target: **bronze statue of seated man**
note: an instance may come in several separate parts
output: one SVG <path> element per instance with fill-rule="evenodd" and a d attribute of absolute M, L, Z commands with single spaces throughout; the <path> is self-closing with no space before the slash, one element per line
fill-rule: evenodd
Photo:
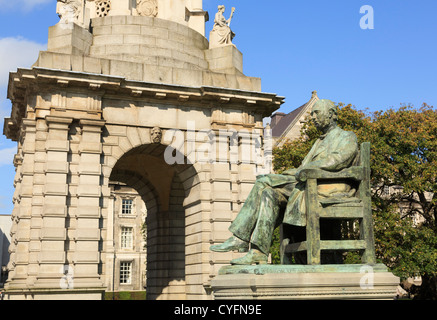
<path fill-rule="evenodd" d="M 283 223 L 298 226 L 306 226 L 305 179 L 301 176 L 304 169 L 320 169 L 333 172 L 339 171 L 349 167 L 354 163 L 359 151 L 356 135 L 352 132 L 345 131 L 337 126 L 337 108 L 331 100 L 318 100 L 312 108 L 311 115 L 313 121 L 322 134 L 312 147 L 299 168 L 287 170 L 281 174 L 270 174 L 257 177 L 255 184 L 238 215 L 229 228 L 233 235 L 223 243 L 211 246 L 211 250 L 217 252 L 226 252 L 231 251 L 248 252 L 245 256 L 232 260 L 230 264 L 245 265 L 266 263 L 268 257 L 274 229 Z M 340 182 L 318 185 L 319 195 L 326 197 L 353 194 L 350 184 Z"/>

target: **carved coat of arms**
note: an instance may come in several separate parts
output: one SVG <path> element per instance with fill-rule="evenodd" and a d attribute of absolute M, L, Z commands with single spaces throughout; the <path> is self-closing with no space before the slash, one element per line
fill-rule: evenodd
<path fill-rule="evenodd" d="M 157 0 L 137 0 L 137 5 L 136 9 L 139 15 L 142 16 L 156 17 L 158 13 L 158 5 Z"/>

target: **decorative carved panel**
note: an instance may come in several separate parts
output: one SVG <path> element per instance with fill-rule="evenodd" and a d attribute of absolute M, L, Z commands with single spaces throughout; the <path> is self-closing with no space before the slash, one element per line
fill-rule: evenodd
<path fill-rule="evenodd" d="M 101 1 L 96 1 L 96 13 L 98 17 L 106 17 L 111 9 L 111 0 L 99 0 Z"/>
<path fill-rule="evenodd" d="M 156 0 L 137 0 L 137 11 L 140 16 L 143 16 L 156 17 L 158 13 L 158 4 Z"/>

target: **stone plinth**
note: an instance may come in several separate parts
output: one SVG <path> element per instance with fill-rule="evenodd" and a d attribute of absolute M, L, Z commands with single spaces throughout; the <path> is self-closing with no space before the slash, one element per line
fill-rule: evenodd
<path fill-rule="evenodd" d="M 243 56 L 241 52 L 233 45 L 229 45 L 227 46 L 219 47 L 207 50 L 205 50 L 205 55 L 207 62 L 208 60 L 210 70 L 215 72 L 219 72 L 231 74 L 236 74 L 243 75 Z"/>
<path fill-rule="evenodd" d="M 384 265 L 378 264 L 373 266 L 367 265 L 287 265 L 234 266 L 227 266 L 220 269 L 219 274 L 211 283 L 213 293 L 216 300 L 288 300 L 321 299 L 393 299 L 396 295 L 396 289 L 399 283 L 399 278 L 390 273 Z"/>

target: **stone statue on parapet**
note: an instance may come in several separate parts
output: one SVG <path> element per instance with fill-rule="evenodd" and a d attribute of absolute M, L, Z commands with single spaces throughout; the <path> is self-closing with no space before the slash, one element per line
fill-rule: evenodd
<path fill-rule="evenodd" d="M 229 19 L 224 18 L 225 6 L 220 4 L 218 7 L 218 11 L 215 16 L 213 29 L 210 33 L 210 44 L 209 49 L 223 46 L 232 45 L 232 41 L 236 34 L 231 30 L 230 25 L 236 8 L 233 8 Z"/>
<path fill-rule="evenodd" d="M 283 223 L 296 226 L 306 226 L 307 213 L 305 188 L 306 182 L 304 170 L 309 169 L 320 169 L 332 172 L 336 172 L 351 167 L 359 154 L 359 149 L 356 135 L 352 132 L 345 131 L 337 126 L 337 108 L 331 100 L 318 100 L 311 110 L 311 116 L 316 126 L 322 133 L 304 160 L 299 168 L 287 170 L 281 174 L 270 174 L 257 177 L 255 184 L 238 215 L 231 225 L 229 229 L 233 235 L 223 243 L 211 246 L 211 250 L 217 252 L 226 252 L 231 251 L 248 252 L 245 256 L 232 260 L 230 264 L 241 265 L 262 264 L 267 263 L 273 233 L 276 227 Z M 345 180 L 318 186 L 319 195 L 326 197 L 352 197 L 355 191 Z"/>
<path fill-rule="evenodd" d="M 60 19 L 60 23 L 65 25 L 73 23 L 78 23 L 79 17 L 82 11 L 83 5 L 83 4 L 82 0 L 58 0 L 57 3 L 57 11 L 56 11 Z"/>

